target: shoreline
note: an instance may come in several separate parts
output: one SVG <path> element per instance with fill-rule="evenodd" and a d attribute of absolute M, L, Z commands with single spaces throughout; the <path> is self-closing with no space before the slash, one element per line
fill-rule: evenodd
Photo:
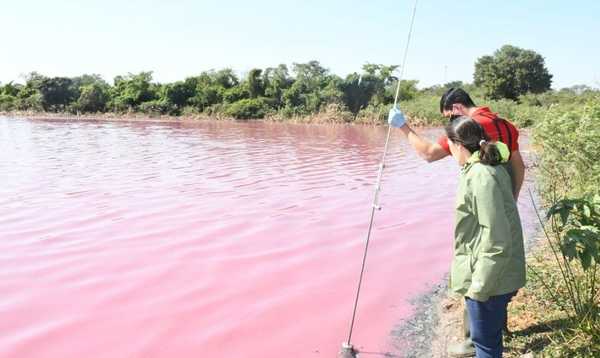
<path fill-rule="evenodd" d="M 374 118 L 362 118 L 353 120 L 349 120 L 345 117 L 332 113 L 318 113 L 313 115 L 285 118 L 273 116 L 257 119 L 236 119 L 232 117 L 218 116 L 212 116 L 201 114 L 175 116 L 165 115 L 151 115 L 133 112 L 121 114 L 114 113 L 84 114 L 79 115 L 68 113 L 38 112 L 17 111 L 5 112 L 0 112 L 0 116 L 18 119 L 43 120 L 50 121 L 78 121 L 101 122 L 132 122 L 155 123 L 182 123 L 186 124 L 207 121 L 223 121 L 244 123 L 249 122 L 302 124 L 319 125 L 339 125 L 362 126 L 376 127 L 387 126 L 387 121 Z M 442 127 L 445 124 L 427 125 L 423 124 L 417 120 L 410 124 L 412 127 L 422 129 Z"/>
<path fill-rule="evenodd" d="M 409 304 L 414 308 L 413 314 L 409 317 L 400 321 L 400 323 L 392 330 L 391 334 L 395 351 L 403 353 L 402 357 L 410 358 L 431 357 L 441 357 L 439 347 L 435 343 L 439 340 L 438 329 L 442 321 L 442 312 L 440 308 L 448 294 L 449 273 L 444 276 L 441 282 L 430 285 L 426 291 L 415 296 L 409 300 Z"/>
<path fill-rule="evenodd" d="M 427 291 L 412 298 L 409 302 L 414 309 L 414 313 L 409 317 L 400 321 L 397 327 L 392 330 L 391 335 L 395 352 L 401 352 L 401 357 L 410 358 L 430 357 L 439 358 L 449 358 L 447 351 L 449 345 L 461 341 L 461 328 L 463 316 L 463 303 L 462 296 L 453 293 L 449 287 L 449 273 L 439 283 L 431 285 Z M 523 300 L 527 300 L 528 292 L 527 285 L 521 289 L 511 302 L 521 305 Z M 518 319 L 515 315 L 511 314 L 509 305 L 509 317 L 508 324 L 512 333 L 515 326 L 520 326 Z M 532 250 L 526 253 L 528 258 L 532 260 Z M 505 349 L 508 341 L 510 337 L 505 337 Z M 536 236 L 531 241 L 540 240 Z M 389 355 L 395 358 L 396 355 Z"/>

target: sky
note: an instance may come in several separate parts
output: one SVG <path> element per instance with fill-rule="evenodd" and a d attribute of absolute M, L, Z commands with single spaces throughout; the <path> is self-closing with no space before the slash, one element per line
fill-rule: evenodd
<path fill-rule="evenodd" d="M 23 82 L 24 74 L 36 71 L 48 76 L 76 76 L 85 73 L 99 73 L 110 83 L 115 76 L 152 70 L 157 82 L 172 82 L 212 69 L 232 68 L 241 75 L 252 69 L 317 60 L 332 72 L 341 76 L 360 71 L 364 63 L 400 64 L 403 58 L 414 0 L 301 0 L 229 0 L 211 1 L 203 0 L 141 1 L 137 0 L 69 1 L 0 0 L 0 21 L 3 35 L 0 44 L 0 82 Z M 440 1 L 436 0 L 419 0 L 404 78 L 418 80 L 421 87 L 457 80 L 472 82 L 475 61 L 507 44 L 533 50 L 542 55 L 553 78 L 553 89 L 582 84 L 600 88 L 600 1 L 510 0 L 505 1 L 469 0 Z"/>

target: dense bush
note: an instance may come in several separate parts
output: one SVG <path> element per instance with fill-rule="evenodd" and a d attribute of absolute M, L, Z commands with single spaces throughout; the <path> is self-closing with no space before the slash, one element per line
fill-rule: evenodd
<path fill-rule="evenodd" d="M 76 104 L 76 110 L 83 112 L 101 112 L 105 111 L 107 103 L 109 99 L 108 88 L 96 83 L 91 84 L 87 85 L 81 87 L 81 92 Z"/>
<path fill-rule="evenodd" d="M 16 101 L 17 101 L 16 97 L 6 94 L 0 94 L 0 111 L 11 111 L 15 109 L 16 109 Z"/>
<path fill-rule="evenodd" d="M 543 202 L 548 209 L 544 231 L 553 263 L 550 270 L 541 271 L 530 267 L 533 280 L 543 286 L 553 309 L 558 308 L 567 318 L 567 323 L 561 328 L 562 338 L 558 343 L 561 351 L 568 351 L 572 341 L 587 342 L 580 353 L 569 352 L 559 356 L 595 356 L 600 348 L 600 166 L 600 99 L 591 97 L 587 103 L 570 106 L 552 105 L 533 127 L 533 137 L 538 157 L 538 176 Z"/>
<path fill-rule="evenodd" d="M 268 110 L 268 108 L 263 99 L 243 99 L 231 104 L 226 107 L 224 113 L 227 115 L 237 119 L 243 119 L 264 118 Z"/>
<path fill-rule="evenodd" d="M 171 114 L 175 114 L 177 110 L 176 106 L 168 100 L 164 98 L 153 100 L 144 102 L 139 105 L 139 111 L 150 115 Z"/>
<path fill-rule="evenodd" d="M 559 196 L 563 195 L 578 196 L 589 193 L 599 193 L 600 187 L 600 129 L 600 97 L 572 110 L 566 111 L 559 106 L 552 106 L 534 126 L 534 140 L 536 145 L 544 149 L 540 152 L 540 168 L 544 182 L 544 192 L 556 192 Z"/>

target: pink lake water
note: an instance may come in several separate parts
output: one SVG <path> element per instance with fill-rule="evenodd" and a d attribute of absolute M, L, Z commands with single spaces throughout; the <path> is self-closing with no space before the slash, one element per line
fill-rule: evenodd
<path fill-rule="evenodd" d="M 347 337 L 376 178 L 387 128 L 245 122 L 152 123 L 148 122 L 82 122 L 0 119 L 0 357 L 333 357 Z M 376 214 L 352 342 L 360 349 L 371 352 L 397 354 L 391 330 L 413 312 L 409 300 L 442 280 L 449 268 L 452 250 L 453 206 L 459 168 L 450 158 L 429 165 L 414 155 L 398 132 L 392 136 L 380 199 L 383 209 Z M 525 221 L 532 216 L 525 195 L 520 206 Z M 435 138 L 441 130 L 425 130 L 424 135 Z"/>

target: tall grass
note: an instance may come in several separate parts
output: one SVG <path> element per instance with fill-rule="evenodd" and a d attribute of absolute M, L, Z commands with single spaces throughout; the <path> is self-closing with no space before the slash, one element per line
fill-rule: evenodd
<path fill-rule="evenodd" d="M 555 268 L 553 274 L 541 273 L 530 267 L 533 278 L 544 287 L 553 305 L 563 311 L 569 319 L 569 330 L 564 333 L 563 349 L 568 352 L 568 340 L 582 340 L 590 342 L 582 356 L 600 353 L 600 162 L 600 99 L 591 99 L 587 103 L 573 104 L 570 108 L 551 106 L 541 119 L 535 122 L 533 133 L 534 145 L 539 155 L 538 176 L 543 201 L 547 209 L 546 221 L 543 227 Z"/>

